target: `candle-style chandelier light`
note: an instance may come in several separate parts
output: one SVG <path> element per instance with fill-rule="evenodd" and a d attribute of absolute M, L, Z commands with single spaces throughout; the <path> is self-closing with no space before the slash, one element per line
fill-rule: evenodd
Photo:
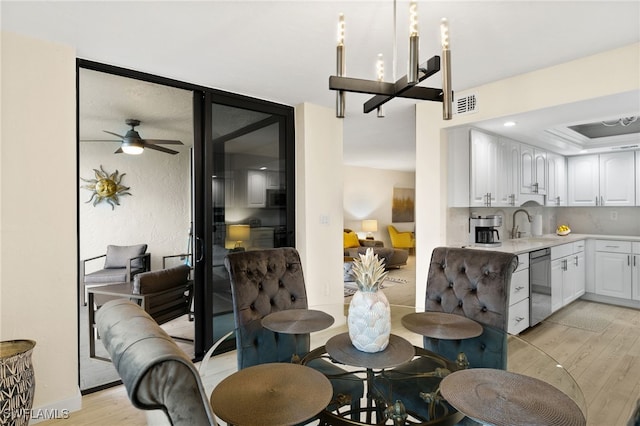
<path fill-rule="evenodd" d="M 329 77 L 329 89 L 337 91 L 336 98 L 336 115 L 339 119 L 344 117 L 345 105 L 345 92 L 352 92 L 370 94 L 375 95 L 364 103 L 364 113 L 368 113 L 374 110 L 378 111 L 378 117 L 384 117 L 382 108 L 383 104 L 397 97 L 443 102 L 443 120 L 450 120 L 452 116 L 452 98 L 449 35 L 448 23 L 446 17 L 442 19 L 440 27 L 441 33 L 442 57 L 436 55 L 419 65 L 419 43 L 417 1 L 411 1 L 409 8 L 409 64 L 407 74 L 394 83 L 384 82 L 384 63 L 382 59 L 382 55 L 378 55 L 378 60 L 376 65 L 377 80 L 370 80 L 346 77 L 345 44 L 345 23 L 343 14 L 339 15 L 337 54 L 337 75 Z M 442 66 L 442 89 L 417 86 L 420 82 L 440 71 Z M 394 0 L 394 20 L 395 18 L 396 1 Z"/>

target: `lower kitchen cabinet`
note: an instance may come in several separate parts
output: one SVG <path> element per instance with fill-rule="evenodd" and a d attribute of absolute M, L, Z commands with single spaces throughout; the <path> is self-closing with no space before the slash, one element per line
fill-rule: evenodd
<path fill-rule="evenodd" d="M 584 241 L 570 243 L 557 246 L 551 248 L 551 276 L 552 298 L 552 312 L 553 312 L 574 301 L 585 293 L 585 264 Z"/>
<path fill-rule="evenodd" d="M 632 299 L 632 285 L 634 277 L 634 264 L 636 265 L 635 276 L 635 287 L 638 288 L 637 265 L 639 256 L 632 253 L 632 243 L 627 241 L 603 240 L 596 240 L 595 267 L 595 293 L 599 295 L 619 298 L 628 300 Z M 634 299 L 639 300 L 638 295 Z"/>
<path fill-rule="evenodd" d="M 516 270 L 512 275 L 509 299 L 509 305 L 508 333 L 513 334 L 518 334 L 528 328 L 530 323 L 530 310 L 529 287 L 529 254 L 526 253 L 518 255 L 518 266 Z"/>

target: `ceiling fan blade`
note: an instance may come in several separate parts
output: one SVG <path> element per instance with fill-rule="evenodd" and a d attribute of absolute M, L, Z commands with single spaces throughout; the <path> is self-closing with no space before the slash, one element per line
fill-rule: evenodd
<path fill-rule="evenodd" d="M 142 141 L 146 144 L 167 144 L 184 145 L 181 141 L 175 140 L 169 140 L 149 139 L 145 139 Z"/>
<path fill-rule="evenodd" d="M 119 137 L 120 139 L 124 139 L 124 136 L 119 135 L 113 132 L 108 131 L 104 130 L 103 131 L 103 132 Z"/>
<path fill-rule="evenodd" d="M 155 150 L 174 155 L 179 153 L 180 152 L 176 151 L 170 149 L 155 145 L 147 144 L 145 144 L 145 149 L 151 149 Z"/>
<path fill-rule="evenodd" d="M 120 143 L 123 141 L 119 140 L 106 140 L 88 139 L 90 140 L 81 139 L 80 142 L 109 142 Z"/>
<path fill-rule="evenodd" d="M 119 154 L 123 153 L 123 152 L 122 148 L 120 148 L 113 153 L 115 154 Z"/>

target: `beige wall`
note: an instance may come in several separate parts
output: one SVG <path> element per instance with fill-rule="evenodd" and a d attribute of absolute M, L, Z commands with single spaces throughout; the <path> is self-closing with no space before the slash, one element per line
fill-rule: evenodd
<path fill-rule="evenodd" d="M 640 89 L 640 44 L 636 43 L 599 54 L 492 83 L 472 89 L 482 102 L 477 113 L 465 116 L 454 116 L 453 120 L 446 122 L 441 119 L 441 106 L 434 103 L 420 103 L 416 105 L 416 162 L 419 166 L 416 171 L 416 209 L 419 213 L 416 225 L 417 286 L 416 291 L 417 304 L 423 305 L 430 254 L 435 247 L 446 243 L 447 172 L 445 128 L 508 115 Z M 439 232 L 434 230 L 434 224 L 439 224 Z M 440 181 L 440 185 L 433 184 Z"/>
<path fill-rule="evenodd" d="M 391 211 L 393 191 L 394 188 L 415 188 L 415 173 L 353 166 L 343 166 L 344 176 L 344 227 L 356 231 L 362 239 L 366 236 L 366 232 L 361 231 L 363 219 L 378 219 L 378 232 L 374 233 L 374 239 L 383 241 L 386 247 L 391 247 L 387 226 L 392 223 L 392 215 Z M 392 224 L 401 231 L 414 231 L 414 222 L 405 222 Z"/>
<path fill-rule="evenodd" d="M 2 32 L 1 47 L 2 54 L 1 77 L 2 96 L 0 154 L 0 197 L 2 204 L 0 220 L 1 243 L 0 258 L 0 340 L 31 338 L 37 342 L 33 357 L 36 380 L 34 408 L 78 409 L 80 402 L 78 386 L 77 307 L 76 301 L 77 275 L 77 232 L 76 127 L 75 52 L 73 48 Z"/>
<path fill-rule="evenodd" d="M 296 106 L 295 110 L 296 130 L 296 246 L 300 253 L 303 265 L 308 297 L 310 305 L 343 303 L 343 262 L 342 239 L 343 210 L 342 208 L 343 194 L 342 154 L 343 142 L 342 120 L 336 118 L 334 110 L 307 103 Z"/>

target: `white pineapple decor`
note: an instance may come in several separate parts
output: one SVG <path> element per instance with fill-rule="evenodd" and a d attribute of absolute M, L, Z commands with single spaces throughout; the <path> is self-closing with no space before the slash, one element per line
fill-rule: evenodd
<path fill-rule="evenodd" d="M 368 248 L 365 254 L 359 254 L 359 259 L 354 259 L 352 269 L 358 288 L 350 303 L 348 314 L 348 325 L 349 335 L 352 343 L 358 350 L 370 353 L 380 352 L 388 346 L 391 327 L 389 302 L 380 287 L 387 275 L 384 266 L 384 260 L 375 255 L 372 248 Z"/>

